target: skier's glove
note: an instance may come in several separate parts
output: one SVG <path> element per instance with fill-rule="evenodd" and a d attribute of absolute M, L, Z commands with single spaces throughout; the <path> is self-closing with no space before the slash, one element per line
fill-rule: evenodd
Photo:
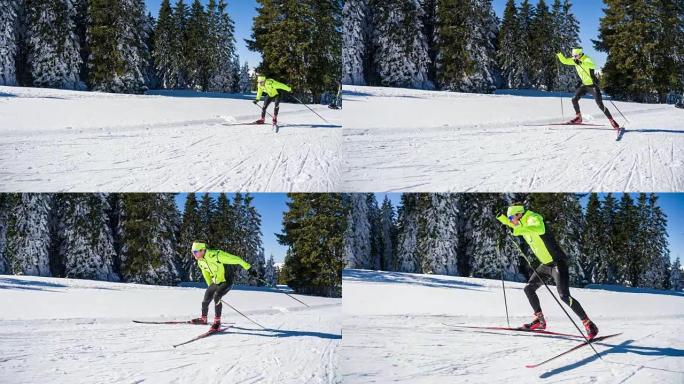
<path fill-rule="evenodd" d="M 254 268 L 250 268 L 248 271 L 249 276 L 252 277 L 256 278 L 257 277 L 257 273 L 255 269 Z"/>
<path fill-rule="evenodd" d="M 254 100 L 253 103 L 253 104 L 257 105 L 258 104 L 258 100 Z"/>

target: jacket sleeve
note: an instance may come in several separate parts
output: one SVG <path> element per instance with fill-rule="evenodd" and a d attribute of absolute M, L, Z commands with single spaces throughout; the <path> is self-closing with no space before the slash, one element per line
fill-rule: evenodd
<path fill-rule="evenodd" d="M 264 91 L 264 88 L 262 86 L 258 86 L 256 98 L 257 101 L 260 101 L 262 95 Z"/>
<path fill-rule="evenodd" d="M 543 219 L 540 215 L 536 214 L 528 218 L 525 226 L 521 225 L 514 227 L 513 235 L 518 236 L 529 234 L 534 234 L 543 235 L 545 232 L 545 227 Z"/>
<path fill-rule="evenodd" d="M 284 90 L 288 92 L 292 92 L 291 87 L 288 86 L 288 85 L 278 82 L 274 80 L 273 84 L 274 88 Z"/>
<path fill-rule="evenodd" d="M 201 271 L 206 283 L 207 283 L 207 286 L 211 286 L 213 283 L 212 278 L 208 271 L 202 269 Z"/>
<path fill-rule="evenodd" d="M 595 69 L 596 69 L 596 65 L 595 64 L 591 58 L 587 56 L 585 56 L 585 58 L 582 62 L 582 67 L 588 70 Z"/>
<path fill-rule="evenodd" d="M 573 59 L 571 58 L 567 58 L 561 53 L 557 53 L 557 56 L 560 62 L 565 65 L 575 65 L 575 63 Z"/>
<path fill-rule="evenodd" d="M 499 215 L 497 218 L 498 221 L 507 226 L 512 228 L 516 227 L 507 219 L 509 218 L 504 215 Z"/>
<path fill-rule="evenodd" d="M 218 260 L 223 264 L 230 264 L 234 265 L 236 264 L 242 266 L 243 269 L 248 270 L 251 268 L 251 265 L 238 256 L 223 251 L 219 251 L 218 256 Z"/>

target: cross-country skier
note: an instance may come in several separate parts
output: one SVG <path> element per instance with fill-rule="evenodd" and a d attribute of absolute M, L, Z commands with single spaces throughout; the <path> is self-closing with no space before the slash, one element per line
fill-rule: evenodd
<path fill-rule="evenodd" d="M 609 120 L 611 124 L 616 130 L 621 129 L 619 125 L 613 118 L 610 112 L 603 104 L 601 91 L 599 87 L 599 82 L 595 74 L 596 65 L 590 57 L 584 54 L 582 48 L 574 48 L 572 51 L 572 57 L 567 58 L 561 53 L 557 53 L 558 58 L 563 65 L 574 65 L 581 80 L 578 84 L 578 87 L 572 101 L 573 106 L 576 113 L 576 117 L 567 123 L 570 124 L 578 124 L 582 123 L 582 117 L 579 105 L 579 101 L 587 92 L 591 92 L 598 106 L 604 113 Z"/>
<path fill-rule="evenodd" d="M 561 300 L 569 306 L 582 321 L 586 330 L 589 339 L 594 338 L 598 333 L 598 328 L 589 318 L 578 301 L 571 296 L 569 290 L 569 272 L 567 262 L 567 256 L 559 246 L 549 228 L 545 227 L 544 220 L 540 214 L 528 210 L 521 204 L 514 204 L 508 208 L 506 216 L 500 215 L 497 219 L 503 224 L 512 228 L 514 236 L 522 236 L 541 263 L 526 285 L 524 291 L 534 311 L 535 319 L 530 323 L 524 324 L 523 328 L 533 330 L 542 330 L 546 328 L 546 322 L 536 292 L 543 284 L 538 276 L 546 275 L 552 277 L 555 281 Z"/>
<path fill-rule="evenodd" d="M 271 102 L 275 103 L 274 107 L 273 124 L 277 124 L 277 120 L 281 98 L 279 90 L 289 92 L 291 92 L 291 87 L 285 84 L 279 82 L 273 79 L 268 79 L 264 76 L 258 76 L 257 81 L 258 86 L 256 98 L 252 103 L 256 104 L 259 102 L 263 93 L 266 93 L 266 99 L 262 108 L 261 118 L 255 122 L 258 124 L 264 124 L 267 109 Z"/>
<path fill-rule="evenodd" d="M 208 249 L 205 243 L 197 241 L 192 244 L 192 254 L 196 261 L 208 286 L 205 292 L 201 307 L 201 317 L 190 321 L 195 324 L 207 324 L 207 319 L 209 304 L 213 299 L 215 306 L 215 318 L 210 330 L 214 332 L 220 330 L 222 306 L 221 299 L 232 287 L 236 265 L 239 265 L 246 270 L 250 270 L 250 275 L 256 274 L 251 268 L 250 264 L 239 257 L 223 251 Z"/>

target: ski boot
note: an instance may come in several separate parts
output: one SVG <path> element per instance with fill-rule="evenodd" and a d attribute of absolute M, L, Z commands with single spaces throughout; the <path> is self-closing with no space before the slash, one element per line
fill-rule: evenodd
<path fill-rule="evenodd" d="M 582 117 L 580 113 L 578 113 L 575 118 L 571 120 L 567 123 L 565 123 L 569 125 L 578 124 L 582 124 Z"/>
<path fill-rule="evenodd" d="M 587 318 L 582 321 L 587 333 L 587 338 L 590 340 L 594 338 L 595 338 L 598 333 L 598 329 L 596 325 L 588 318 Z"/>
<path fill-rule="evenodd" d="M 203 317 L 193 319 L 191 320 L 190 321 L 191 324 L 203 325 L 207 324 L 207 316 L 201 316 Z"/>
<path fill-rule="evenodd" d="M 527 330 L 545 330 L 546 326 L 546 322 L 544 316 L 542 312 L 538 312 L 534 314 L 535 318 L 531 323 L 525 324 L 520 328 Z"/>
<path fill-rule="evenodd" d="M 256 121 L 255 120 L 255 124 L 263 124 L 265 123 L 265 119 L 263 118 L 260 119 Z"/>
<path fill-rule="evenodd" d="M 274 117 L 272 121 L 273 126 L 274 125 L 278 125 L 277 117 Z"/>
<path fill-rule="evenodd" d="M 615 129 L 619 131 L 621 127 L 620 126 L 614 119 L 609 119 L 611 126 Z"/>
<path fill-rule="evenodd" d="M 219 331 L 221 327 L 221 321 L 220 317 L 215 317 L 214 322 L 211 326 L 209 333 L 214 333 Z"/>

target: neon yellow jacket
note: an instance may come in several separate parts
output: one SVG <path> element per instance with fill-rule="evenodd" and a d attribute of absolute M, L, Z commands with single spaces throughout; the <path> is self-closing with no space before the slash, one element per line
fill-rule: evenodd
<path fill-rule="evenodd" d="M 596 66 L 592 59 L 586 55 L 582 55 L 580 59 L 581 64 L 579 65 L 575 62 L 573 58 L 567 58 L 561 53 L 557 53 L 557 56 L 561 63 L 565 65 L 571 65 L 575 66 L 577 72 L 582 81 L 583 85 L 589 86 L 594 85 L 594 81 L 591 75 L 591 70 L 595 70 Z"/>
<path fill-rule="evenodd" d="M 275 97 L 278 93 L 278 89 L 284 90 L 291 93 L 291 87 L 272 79 L 267 79 L 264 84 L 264 86 L 258 86 L 256 100 L 259 101 L 261 97 L 264 92 L 270 97 Z"/>
<path fill-rule="evenodd" d="M 546 232 L 543 218 L 540 214 L 527 210 L 520 220 L 520 224 L 517 226 L 513 225 L 504 215 L 499 216 L 497 219 L 504 224 L 512 228 L 514 236 L 522 236 L 530 247 L 537 258 L 544 264 L 548 264 L 553 262 L 553 258 L 542 237 Z"/>
<path fill-rule="evenodd" d="M 224 265 L 239 265 L 246 270 L 250 269 L 251 265 L 239 257 L 224 251 L 207 249 L 203 258 L 196 261 L 208 286 L 212 284 L 219 284 L 226 281 L 225 274 L 225 269 Z"/>

